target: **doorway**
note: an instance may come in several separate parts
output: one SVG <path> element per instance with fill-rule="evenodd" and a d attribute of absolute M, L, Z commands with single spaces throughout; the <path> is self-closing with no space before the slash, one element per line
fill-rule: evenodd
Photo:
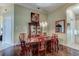
<path fill-rule="evenodd" d="M 0 16 L 1 14 L 0 19 L 0 23 L 1 21 L 0 26 L 0 37 L 1 35 L 0 44 L 0 50 L 2 50 L 11 46 L 14 44 L 14 38 L 13 40 L 14 36 L 13 38 L 14 34 L 13 35 L 14 31 L 14 4 L 0 4 Z"/>
<path fill-rule="evenodd" d="M 69 7 L 66 12 L 67 14 L 67 44 L 70 48 L 71 47 L 75 49 L 78 49 L 79 51 L 79 4 L 74 4 L 74 5 Z"/>

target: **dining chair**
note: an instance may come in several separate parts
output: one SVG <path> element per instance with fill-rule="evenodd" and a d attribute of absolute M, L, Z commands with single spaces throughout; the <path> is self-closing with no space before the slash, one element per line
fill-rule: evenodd
<path fill-rule="evenodd" d="M 58 52 L 59 46 L 58 45 L 59 41 L 58 40 L 58 36 L 55 34 L 53 34 L 51 38 L 51 52 Z"/>
<path fill-rule="evenodd" d="M 28 51 L 29 53 L 29 47 L 30 46 L 26 45 L 25 39 L 26 33 L 20 33 L 19 37 L 20 41 L 20 45 L 21 49 L 20 55 L 25 56 L 25 55 L 29 55 Z"/>
<path fill-rule="evenodd" d="M 32 52 L 32 56 L 37 56 L 38 54 L 38 42 L 32 42 L 31 47 Z"/>
<path fill-rule="evenodd" d="M 58 52 L 59 48 L 59 40 L 58 35 L 55 35 L 56 43 L 55 42 L 56 46 L 56 47 L 55 51 Z"/>
<path fill-rule="evenodd" d="M 38 40 L 40 40 L 38 46 L 38 55 L 46 55 L 46 48 L 45 39 L 42 35 Z"/>
<path fill-rule="evenodd" d="M 52 35 L 51 38 L 51 53 L 52 53 L 54 49 L 54 44 L 55 46 L 54 41 L 54 35 Z"/>
<path fill-rule="evenodd" d="M 37 39 L 35 35 L 32 35 L 31 38 L 30 43 L 31 41 L 31 47 L 32 55 L 34 56 L 38 55 L 38 44 Z"/>

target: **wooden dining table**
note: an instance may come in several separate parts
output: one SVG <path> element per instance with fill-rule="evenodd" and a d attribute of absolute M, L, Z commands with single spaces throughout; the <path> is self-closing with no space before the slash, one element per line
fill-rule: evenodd
<path fill-rule="evenodd" d="M 29 47 L 30 51 L 31 49 L 31 54 L 34 55 L 38 55 L 38 44 L 42 41 L 36 40 L 31 40 L 31 42 L 29 38 L 28 41 L 26 40 L 25 39 L 26 43 L 26 47 Z M 49 53 L 51 52 L 51 39 L 47 39 L 46 38 L 45 43 L 46 52 Z"/>

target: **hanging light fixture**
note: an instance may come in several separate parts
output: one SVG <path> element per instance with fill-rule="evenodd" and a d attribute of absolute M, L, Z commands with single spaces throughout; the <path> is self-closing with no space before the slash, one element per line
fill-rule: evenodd
<path fill-rule="evenodd" d="M 47 27 L 47 22 L 45 20 L 44 22 L 40 22 L 40 26 L 43 27 Z"/>

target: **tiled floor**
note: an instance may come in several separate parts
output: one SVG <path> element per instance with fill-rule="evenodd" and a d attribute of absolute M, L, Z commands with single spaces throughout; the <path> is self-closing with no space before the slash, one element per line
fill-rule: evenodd
<path fill-rule="evenodd" d="M 53 51 L 52 53 L 46 53 L 46 56 L 79 56 L 79 51 L 71 48 L 69 48 L 65 46 L 63 46 L 63 50 L 60 45 L 60 48 L 58 52 L 58 53 Z M 1 55 L 4 56 L 19 56 L 20 50 L 20 46 L 15 46 L 17 47 L 12 47 L 5 49 L 1 51 L 0 52 Z"/>

